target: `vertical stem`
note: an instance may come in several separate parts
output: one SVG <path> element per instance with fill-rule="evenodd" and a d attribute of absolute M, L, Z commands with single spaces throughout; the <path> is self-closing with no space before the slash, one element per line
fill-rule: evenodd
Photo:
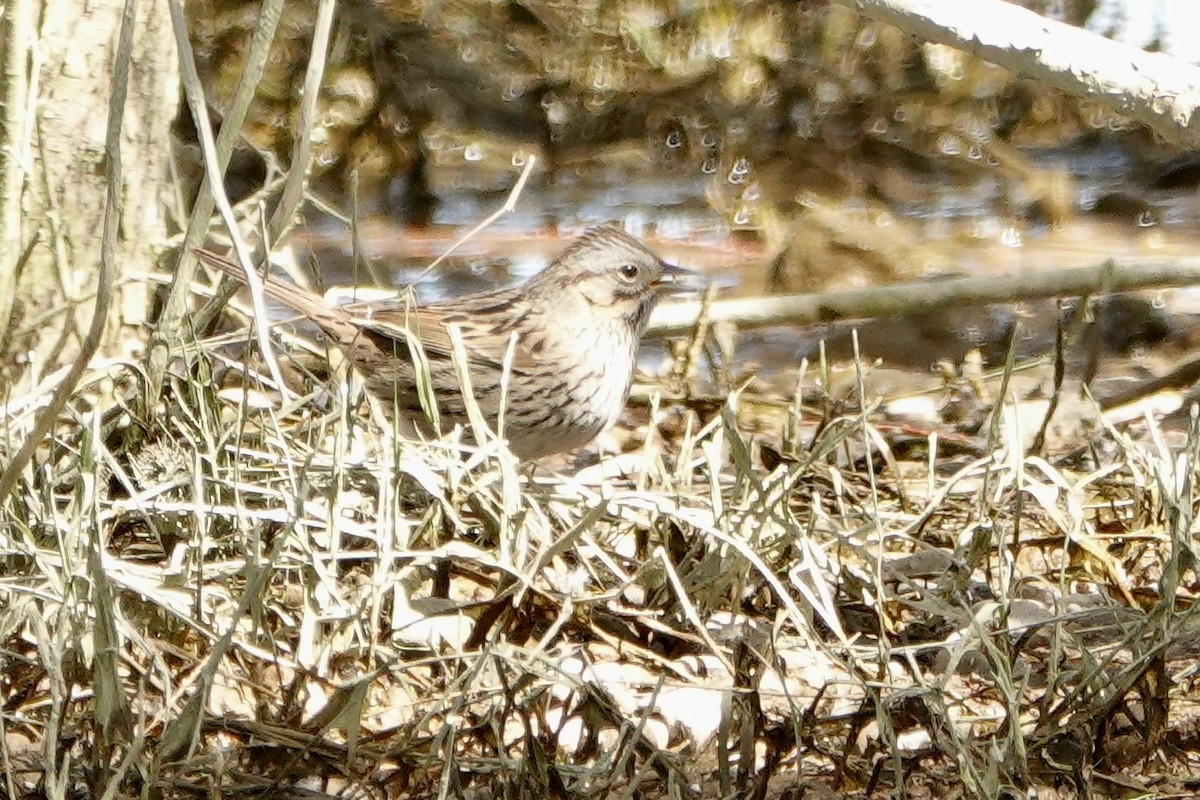
<path fill-rule="evenodd" d="M 269 231 L 272 241 L 278 240 L 291 224 L 302 197 L 310 167 L 312 132 L 315 122 L 316 109 L 325 68 L 336 0 L 320 0 L 303 91 L 303 97 L 293 145 L 291 163 L 281 198 L 271 217 Z"/>
<path fill-rule="evenodd" d="M 33 33 L 32 18 L 32 0 L 6 0 L 3 17 L 0 21 L 0 48 L 4 53 L 2 97 L 2 117 L 0 121 L 0 353 L 4 352 L 15 302 L 16 274 L 22 251 L 22 227 L 21 203 L 25 179 L 25 167 L 20 156 L 28 151 L 26 145 L 30 127 L 27 120 L 29 83 L 28 58 Z"/>
<path fill-rule="evenodd" d="M 203 93 L 188 33 L 183 3 L 179 0 L 168 0 L 179 56 L 183 87 L 205 155 L 205 175 L 193 207 L 176 272 L 157 326 L 152 334 L 147 359 L 147 409 L 154 409 L 172 351 L 179 344 L 186 319 L 187 301 L 196 265 L 191 249 L 199 244 L 208 228 L 218 192 L 224 196 L 221 182 L 250 103 L 261 80 L 280 18 L 284 0 L 266 0 L 261 4 L 257 26 L 232 100 L 215 141 L 215 167 L 210 167 L 207 151 L 212 135 Z"/>

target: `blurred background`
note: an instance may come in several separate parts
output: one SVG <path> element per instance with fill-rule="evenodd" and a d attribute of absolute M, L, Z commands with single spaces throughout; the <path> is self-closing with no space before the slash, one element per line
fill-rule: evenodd
<path fill-rule="evenodd" d="M 366 280 L 364 270 L 403 285 L 462 232 L 499 207 L 531 154 L 538 163 L 515 211 L 467 246 L 421 290 L 427 297 L 476 290 L 534 273 L 570 236 L 589 224 L 612 220 L 645 237 L 669 259 L 718 275 L 730 294 L 759 295 L 882 285 L 902 281 L 1097 264 L 1105 259 L 1172 259 L 1194 253 L 1200 157 L 1171 147 L 1146 130 L 1100 107 L 824 2 L 684 0 L 370 2 L 353 0 L 340 4 L 319 117 L 314 192 L 347 214 L 355 202 L 362 222 L 359 263 L 346 226 L 310 212 L 295 244 L 317 256 L 327 281 Z M 1016 311 L 1030 316 L 1022 335 L 1031 354 L 1053 337 L 1053 305 L 1001 310 L 936 309 L 919 317 L 860 325 L 870 355 L 919 370 L 979 348 L 990 364 L 1003 355 Z M 230 180 L 236 195 L 247 196 L 269 179 L 272 162 L 286 166 L 315 14 L 314 2 L 289 2 Z M 1041 14 L 1145 47 L 1195 60 L 1200 12 L 1189 0 L 1028 1 L 1023 4 Z M 1102 349 L 1144 369 L 1149 346 L 1190 349 L 1195 309 L 1187 291 L 1124 300 L 1099 329 Z M 255 2 L 199 0 L 188 4 L 202 74 L 217 112 L 233 91 L 257 17 Z M 794 363 L 826 338 L 837 349 L 839 328 L 761 332 L 746 342 L 754 359 L 769 366 Z M 182 122 L 176 132 L 185 150 L 192 134 Z"/>

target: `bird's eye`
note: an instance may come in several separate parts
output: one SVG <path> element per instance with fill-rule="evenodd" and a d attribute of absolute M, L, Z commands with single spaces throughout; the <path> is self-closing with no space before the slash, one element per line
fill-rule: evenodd
<path fill-rule="evenodd" d="M 632 283 L 636 281 L 640 274 L 640 268 L 636 265 L 631 263 L 627 263 L 621 265 L 618 269 L 618 276 L 623 282 Z"/>

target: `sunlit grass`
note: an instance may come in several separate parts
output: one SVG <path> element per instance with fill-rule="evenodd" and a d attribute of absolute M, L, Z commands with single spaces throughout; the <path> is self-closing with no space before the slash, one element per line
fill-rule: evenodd
<path fill-rule="evenodd" d="M 283 409 L 268 379 L 225 355 L 226 336 L 198 346 L 190 371 L 178 374 L 152 421 L 90 407 L 84 391 L 20 487 L 0 536 L 7 774 L 20 792 L 40 782 L 65 798 L 77 765 L 116 769 L 125 792 L 151 783 L 170 794 L 196 794 L 211 786 L 322 785 L 430 792 L 461 775 L 535 792 L 560 784 L 579 797 L 743 785 L 760 780 L 891 783 L 907 752 L 956 760 L 964 787 L 991 794 L 1061 741 L 1061 726 L 1117 696 L 1163 703 L 1140 678 L 1190 619 L 1170 612 L 1188 551 L 1196 434 L 1180 456 L 1157 440 L 1110 431 L 1087 469 L 1020 453 L 1017 427 L 1000 421 L 991 450 L 971 457 L 898 457 L 879 415 L 852 410 L 820 421 L 801 405 L 792 410 L 793 448 L 765 467 L 756 441 L 740 432 L 737 393 L 715 414 L 690 419 L 681 438 L 658 438 L 654 424 L 672 405 L 656 399 L 648 428 L 657 444 L 621 457 L 626 474 L 597 481 L 565 461 L 534 467 L 519 464 L 497 440 L 458 430 L 429 442 L 401 439 L 344 403 L 357 395 L 341 377 L 304 389 Z M 1133 564 L 1163 575 L 1162 596 L 1143 610 L 1130 606 L 1149 585 Z M 26 418 L 18 411 L 4 420 L 14 435 Z M 1129 538 L 1126 551 L 1111 550 L 1117 534 Z M 1065 699 L 1044 708 L 1048 691 Z M 998 766 L 987 752 L 1010 753 Z"/>

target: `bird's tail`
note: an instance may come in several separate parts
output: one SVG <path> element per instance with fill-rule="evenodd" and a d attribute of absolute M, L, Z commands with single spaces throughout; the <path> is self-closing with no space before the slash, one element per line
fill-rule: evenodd
<path fill-rule="evenodd" d="M 321 296 L 309 290 L 271 275 L 260 276 L 264 290 L 267 296 L 285 305 L 315 323 L 338 342 L 346 344 L 359 335 L 357 326 L 350 322 L 345 312 L 331 305 Z M 235 278 L 243 284 L 247 283 L 246 273 L 239 264 L 227 258 L 202 249 L 197 248 L 194 252 L 199 261 Z"/>

